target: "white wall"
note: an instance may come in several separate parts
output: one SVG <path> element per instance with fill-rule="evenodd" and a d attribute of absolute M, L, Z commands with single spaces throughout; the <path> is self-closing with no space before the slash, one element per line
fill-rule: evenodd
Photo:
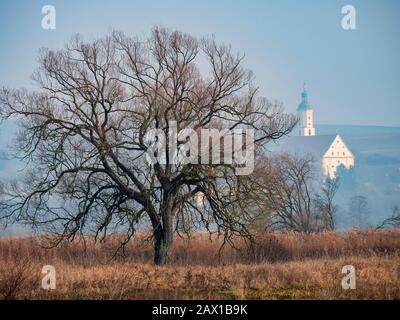
<path fill-rule="evenodd" d="M 330 178 L 334 178 L 338 166 L 342 164 L 348 169 L 354 166 L 355 162 L 355 157 L 340 137 L 341 136 L 336 136 L 336 137 L 326 153 L 324 155 L 322 161 L 323 170 L 325 175 L 329 176 Z"/>

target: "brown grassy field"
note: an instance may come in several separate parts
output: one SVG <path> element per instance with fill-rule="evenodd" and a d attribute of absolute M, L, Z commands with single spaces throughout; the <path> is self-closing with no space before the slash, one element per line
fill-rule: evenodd
<path fill-rule="evenodd" d="M 152 246 L 140 234 L 127 246 L 125 255 L 110 260 L 114 252 L 115 238 L 94 246 L 87 238 L 86 248 L 82 240 L 71 243 L 66 242 L 54 249 L 45 249 L 40 246 L 40 238 L 34 237 L 0 238 L 0 299 L 400 299 L 400 230 L 383 231 L 365 230 L 341 233 L 327 232 L 317 234 L 275 233 L 263 234 L 257 238 L 257 245 L 251 249 L 245 248 L 241 241 L 237 241 L 237 250 L 227 246 L 219 255 L 220 241 L 216 238 L 211 239 L 205 234 L 197 233 L 190 240 L 177 237 L 174 242 L 170 265 L 161 267 L 152 265 Z M 42 265 L 55 265 L 57 281 L 55 290 L 48 291 L 41 289 Z M 342 290 L 341 281 L 344 276 L 341 272 L 343 265 L 352 265 L 356 268 L 357 286 L 356 290 Z"/>

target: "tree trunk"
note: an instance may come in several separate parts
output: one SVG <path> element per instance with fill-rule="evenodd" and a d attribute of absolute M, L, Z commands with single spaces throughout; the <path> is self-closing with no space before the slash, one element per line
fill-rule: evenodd
<path fill-rule="evenodd" d="M 167 264 L 168 260 L 168 253 L 169 247 L 168 243 L 164 240 L 162 233 L 160 234 L 159 235 L 158 233 L 154 235 L 154 263 L 157 265 L 163 265 Z"/>
<path fill-rule="evenodd" d="M 173 241 L 173 217 L 172 206 L 169 204 L 173 202 L 168 200 L 168 204 L 163 208 L 162 215 L 162 223 L 157 226 L 154 231 L 154 263 L 157 265 L 164 265 L 168 263 L 169 257 L 169 251 Z"/>

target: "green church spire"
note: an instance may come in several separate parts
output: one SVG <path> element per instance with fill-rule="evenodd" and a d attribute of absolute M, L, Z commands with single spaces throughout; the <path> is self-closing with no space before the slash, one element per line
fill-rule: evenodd
<path fill-rule="evenodd" d="M 298 106 L 297 110 L 302 110 L 311 109 L 311 107 L 309 103 L 308 102 L 308 94 L 306 90 L 305 83 L 303 85 L 303 90 L 301 94 L 301 102 Z"/>

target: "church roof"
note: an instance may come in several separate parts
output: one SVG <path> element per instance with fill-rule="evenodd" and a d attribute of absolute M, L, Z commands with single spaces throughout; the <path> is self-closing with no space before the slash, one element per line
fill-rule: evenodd
<path fill-rule="evenodd" d="M 329 148 L 333 142 L 337 135 L 333 134 L 333 135 L 302 136 L 290 136 L 285 138 L 281 145 L 279 145 L 277 151 L 280 152 L 292 153 L 300 155 L 310 155 L 315 157 L 319 159 L 322 158 L 325 153 Z"/>

